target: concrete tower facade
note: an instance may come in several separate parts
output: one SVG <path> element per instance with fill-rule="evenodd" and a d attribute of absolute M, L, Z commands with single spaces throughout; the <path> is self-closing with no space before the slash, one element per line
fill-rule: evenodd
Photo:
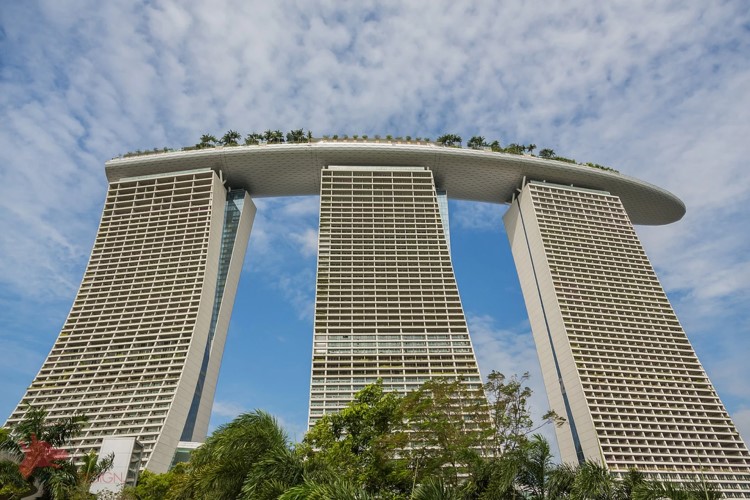
<path fill-rule="evenodd" d="M 227 191 L 215 171 L 206 169 L 168 174 L 124 178 L 110 184 L 92 253 L 74 304 L 52 350 L 8 423 L 20 421 L 27 405 L 46 408 L 52 421 L 79 413 L 90 419 L 83 433 L 71 443 L 75 454 L 99 450 L 104 436 L 135 436 L 143 447 L 141 462 L 154 472 L 167 472 L 179 441 L 202 441 L 206 436 L 216 382 L 237 283 L 255 211 L 254 205 L 244 190 Z"/>
<path fill-rule="evenodd" d="M 309 425 L 313 425 L 322 415 L 342 410 L 360 389 L 382 377 L 385 390 L 406 394 L 428 380 L 439 377 L 462 378 L 471 390 L 481 389 L 481 381 L 455 279 L 446 235 L 447 213 L 442 212 L 431 171 L 422 167 L 345 167 L 331 166 L 321 171 L 320 222 L 314 336 L 309 414 Z"/>
<path fill-rule="evenodd" d="M 750 498 L 750 455 L 696 356 L 658 280 L 619 198 L 606 192 L 529 181 L 515 198 L 504 218 L 552 408 L 568 419 L 566 425 L 556 430 L 563 461 L 574 463 L 585 460 L 600 461 L 616 473 L 625 473 L 631 467 L 668 481 L 694 480 L 698 473 L 717 483 L 728 497 Z"/>

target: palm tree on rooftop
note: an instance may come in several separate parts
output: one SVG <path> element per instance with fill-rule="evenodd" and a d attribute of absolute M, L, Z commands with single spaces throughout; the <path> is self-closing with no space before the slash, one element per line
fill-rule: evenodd
<path fill-rule="evenodd" d="M 245 145 L 255 145 L 259 144 L 262 139 L 263 141 L 263 135 L 258 133 L 251 133 L 246 136 L 245 143 Z"/>
<path fill-rule="evenodd" d="M 195 147 L 202 148 L 206 148 L 215 147 L 218 141 L 216 137 L 210 134 L 203 134 L 200 139 L 200 142 Z"/>
<path fill-rule="evenodd" d="M 240 138 L 241 140 L 241 135 L 239 132 L 229 129 L 231 130 L 227 131 L 221 139 L 221 144 L 225 146 L 237 146 Z"/>
<path fill-rule="evenodd" d="M 480 149 L 485 146 L 487 145 L 483 136 L 472 136 L 467 142 L 467 146 L 472 149 Z"/>
<path fill-rule="evenodd" d="M 303 129 L 295 129 L 297 130 L 292 130 L 286 134 L 286 139 L 288 143 L 300 143 L 305 142 L 305 133 Z"/>

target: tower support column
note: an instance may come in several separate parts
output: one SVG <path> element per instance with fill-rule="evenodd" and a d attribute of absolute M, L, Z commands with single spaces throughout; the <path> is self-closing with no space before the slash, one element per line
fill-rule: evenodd
<path fill-rule="evenodd" d="M 23 418 L 27 405 L 45 408 L 51 421 L 77 414 L 88 416 L 88 424 L 69 446 L 74 456 L 98 450 L 106 436 L 132 436 L 143 445 L 142 462 L 151 472 L 167 472 L 180 439 L 204 440 L 234 296 L 255 211 L 253 203 L 244 191 L 228 191 L 216 173 L 208 168 L 120 179 L 110 184 L 94 246 L 79 290 L 64 326 L 51 351 L 8 423 L 17 423 Z"/>

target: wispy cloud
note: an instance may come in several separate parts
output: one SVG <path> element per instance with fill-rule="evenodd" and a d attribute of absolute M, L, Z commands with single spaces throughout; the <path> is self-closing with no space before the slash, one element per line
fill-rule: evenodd
<path fill-rule="evenodd" d="M 494 204 L 464 201 L 453 205 L 454 209 L 450 215 L 450 224 L 469 230 L 492 231 L 498 232 L 503 231 L 503 226 L 502 217 L 505 211 L 505 207 L 500 205 Z"/>
<path fill-rule="evenodd" d="M 212 415 L 232 420 L 241 414 L 249 410 L 242 405 L 234 402 L 218 400 L 214 402 L 212 409 Z"/>

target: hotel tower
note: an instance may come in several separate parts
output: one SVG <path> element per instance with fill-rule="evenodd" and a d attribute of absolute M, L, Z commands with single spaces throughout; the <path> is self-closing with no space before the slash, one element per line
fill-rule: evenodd
<path fill-rule="evenodd" d="M 134 475 L 140 467 L 165 473 L 182 446 L 205 439 L 231 311 L 255 212 L 251 197 L 320 195 L 320 222 L 312 357 L 309 423 L 344 407 L 358 390 L 381 377 L 386 389 L 404 393 L 435 377 L 460 378 L 474 389 L 481 381 L 453 271 L 450 252 L 447 198 L 511 205 L 504 218 L 551 406 L 567 422 L 556 430 L 563 461 L 575 464 L 593 459 L 619 475 L 634 467 L 651 477 L 680 482 L 703 476 L 732 498 L 750 498 L 750 454 L 696 356 L 634 231 L 633 224 L 660 225 L 678 221 L 686 212 L 681 200 L 663 189 L 615 172 L 534 157 L 437 146 L 433 144 L 349 140 L 191 150 L 114 159 L 105 164 L 109 187 L 93 251 L 71 311 L 47 359 L 7 423 L 18 423 L 29 406 L 46 408 L 52 420 L 78 412 L 89 416 L 88 425 L 71 446 L 72 453 L 115 450 L 117 467 Z"/>

